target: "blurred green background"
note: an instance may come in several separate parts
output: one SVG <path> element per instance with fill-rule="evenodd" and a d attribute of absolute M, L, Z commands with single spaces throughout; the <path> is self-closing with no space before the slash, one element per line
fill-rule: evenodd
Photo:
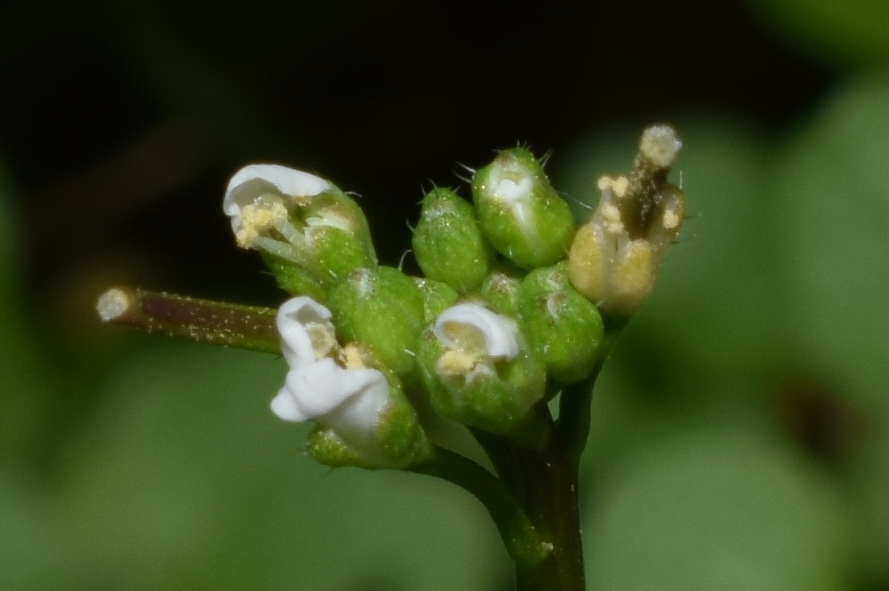
<path fill-rule="evenodd" d="M 447 484 L 413 475 L 321 468 L 300 452 L 307 428 L 281 423 L 266 408 L 286 369 L 272 356 L 193 345 L 101 325 L 92 310 L 98 293 L 115 283 L 274 307 L 283 299 L 254 253 L 237 251 L 219 205 L 227 177 L 244 162 L 275 161 L 316 172 L 361 195 L 384 263 L 395 264 L 406 248 L 424 186 L 458 184 L 459 164 L 480 167 L 499 149 L 527 141 L 538 154 L 553 149 L 549 169 L 557 189 L 589 201 L 596 176 L 627 170 L 641 127 L 660 120 L 677 124 L 687 144 L 676 171 L 689 197 L 690 220 L 664 263 L 655 292 L 624 334 L 596 389 L 593 432 L 582 474 L 589 589 L 616 591 L 673 590 L 889 590 L 889 312 L 889 4 L 876 0 L 605 1 L 550 4 L 526 11 L 511 3 L 314 0 L 236 2 L 45 0 L 1 8 L 0 179 L 0 589 L 198 590 L 202 589 L 395 590 L 510 589 L 509 562 L 484 511 L 469 495 Z"/>

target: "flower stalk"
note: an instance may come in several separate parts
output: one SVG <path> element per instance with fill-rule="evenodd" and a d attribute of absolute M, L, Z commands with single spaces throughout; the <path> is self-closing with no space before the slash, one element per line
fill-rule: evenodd
<path fill-rule="evenodd" d="M 97 311 L 102 321 L 136 328 L 149 332 L 159 332 L 168 336 L 187 339 L 198 342 L 270 353 L 280 353 L 279 336 L 275 326 L 276 309 L 241 305 L 193 298 L 186 296 L 121 287 L 114 287 L 102 294 L 97 303 Z"/>

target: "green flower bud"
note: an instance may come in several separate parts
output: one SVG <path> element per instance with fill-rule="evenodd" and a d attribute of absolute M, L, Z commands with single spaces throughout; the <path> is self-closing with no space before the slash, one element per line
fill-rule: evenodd
<path fill-rule="evenodd" d="M 555 380 L 564 383 L 572 383 L 587 377 L 594 369 L 604 335 L 603 321 L 595 305 L 575 290 L 570 283 L 567 264 L 563 262 L 552 267 L 537 269 L 529 273 L 519 288 L 520 314 L 528 340 L 543 358 L 546 364 L 548 375 Z"/>
<path fill-rule="evenodd" d="M 658 263 L 666 250 L 676 239 L 685 216 L 685 198 L 680 188 L 667 182 L 667 175 L 682 145 L 673 129 L 657 124 L 644 132 L 630 177 L 601 177 L 596 184 L 601 193 L 600 201 L 587 223 L 578 229 L 569 252 L 569 271 L 572 284 L 582 294 L 597 305 L 603 313 L 621 317 L 629 316 L 641 305 L 653 285 Z"/>
<path fill-rule="evenodd" d="M 424 305 L 424 325 L 431 324 L 439 314 L 458 300 L 459 295 L 455 289 L 446 283 L 425 278 L 421 278 L 413 277 L 414 281 L 422 294 Z"/>
<path fill-rule="evenodd" d="M 325 180 L 310 174 L 276 165 L 251 165 L 241 169 L 230 180 L 223 203 L 223 210 L 231 217 L 233 231 L 240 247 L 259 250 L 281 287 L 293 294 L 305 294 L 321 299 L 336 280 L 356 268 L 376 265 L 376 259 L 366 219 L 357 204 L 337 187 Z"/>
<path fill-rule="evenodd" d="M 545 369 L 541 360 L 525 342 L 517 323 L 509 317 L 497 314 L 478 304 L 464 303 L 446 309 L 423 334 L 418 347 L 417 356 L 420 377 L 429 394 L 434 410 L 446 418 L 490 432 L 507 435 L 520 429 L 531 407 L 543 397 L 546 384 Z"/>
<path fill-rule="evenodd" d="M 516 274 L 501 270 L 497 270 L 491 273 L 482 285 L 480 294 L 493 310 L 502 314 L 517 316 L 519 309 L 518 291 L 522 281 L 521 277 Z"/>
<path fill-rule="evenodd" d="M 575 222 L 569 206 L 556 192 L 550 184 L 541 165 L 530 152 L 522 148 L 501 151 L 493 162 L 475 173 L 472 184 L 473 199 L 484 235 L 497 250 L 520 267 L 531 268 L 553 264 L 565 256 L 575 230 Z"/>
<path fill-rule="evenodd" d="M 415 365 L 413 349 L 424 326 L 424 300 L 420 290 L 412 279 L 394 268 L 380 267 L 356 269 L 334 285 L 326 302 L 334 315 L 337 333 L 341 341 L 361 343 L 374 353 L 384 365 L 390 368 L 402 379 L 414 370 Z"/>
<path fill-rule="evenodd" d="M 412 244 L 416 259 L 426 277 L 446 283 L 462 294 L 476 289 L 487 276 L 493 256 L 490 246 L 484 238 L 476 220 L 475 211 L 469 203 L 459 197 L 453 190 L 445 188 L 435 188 L 426 195 L 422 203 L 421 216 L 412 238 Z"/>

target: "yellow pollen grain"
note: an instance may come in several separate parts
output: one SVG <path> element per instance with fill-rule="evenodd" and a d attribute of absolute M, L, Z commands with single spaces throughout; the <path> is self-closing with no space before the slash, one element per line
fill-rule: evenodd
<path fill-rule="evenodd" d="M 629 182 L 628 178 L 624 176 L 620 176 L 612 182 L 612 189 L 616 197 L 620 199 L 627 195 L 628 190 L 629 186 Z"/>
<path fill-rule="evenodd" d="M 350 343 L 343 348 L 342 353 L 342 359 L 346 369 L 364 369 L 366 366 L 361 358 L 360 351 L 356 345 L 352 343 Z"/>
<path fill-rule="evenodd" d="M 439 358 L 436 364 L 437 371 L 440 375 L 447 376 L 451 376 L 466 375 L 473 369 L 477 362 L 476 358 L 468 354 L 461 351 L 450 350 L 443 353 Z"/>

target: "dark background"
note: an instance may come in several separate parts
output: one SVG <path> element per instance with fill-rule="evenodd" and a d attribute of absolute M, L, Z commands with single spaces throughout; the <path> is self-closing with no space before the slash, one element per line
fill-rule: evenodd
<path fill-rule="evenodd" d="M 492 2 L 263 2 L 250 3 L 154 2 L 25 4 L 5 26 L 0 138 L 21 202 L 31 290 L 43 295 L 86 268 L 130 260 L 128 276 L 144 286 L 204 292 L 214 296 L 251 297 L 263 282 L 238 287 L 259 265 L 256 257 L 236 254 L 218 206 L 227 177 L 245 162 L 271 161 L 311 170 L 383 207 L 367 207 L 382 260 L 394 264 L 409 240 L 408 222 L 429 181 L 458 184 L 459 162 L 476 168 L 489 160 L 493 150 L 525 142 L 540 154 L 551 149 L 556 154 L 590 131 L 621 123 L 644 125 L 694 111 L 720 110 L 741 113 L 770 131 L 779 132 L 812 107 L 832 81 L 833 72 L 799 56 L 767 32 L 737 3 L 619 1 L 553 3 L 530 10 Z"/>

